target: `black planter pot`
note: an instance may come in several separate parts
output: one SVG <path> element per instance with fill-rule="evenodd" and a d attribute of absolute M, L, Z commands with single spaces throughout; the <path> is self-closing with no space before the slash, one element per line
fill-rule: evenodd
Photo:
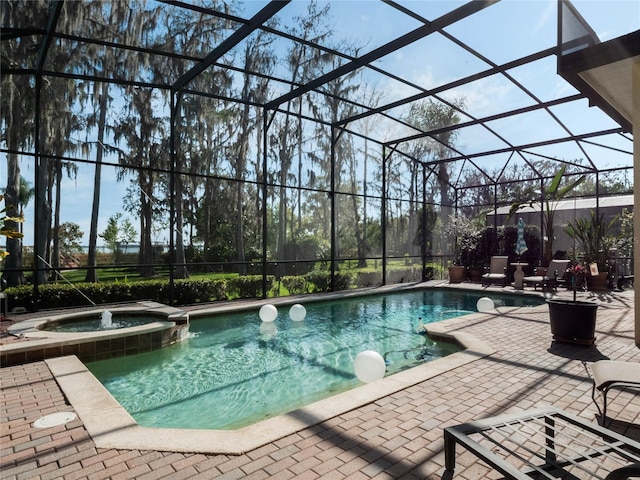
<path fill-rule="evenodd" d="M 554 339 L 559 342 L 586 345 L 592 345 L 595 340 L 596 315 L 598 305 L 594 303 L 566 300 L 549 299 L 547 302 L 549 309 L 551 332 Z"/>

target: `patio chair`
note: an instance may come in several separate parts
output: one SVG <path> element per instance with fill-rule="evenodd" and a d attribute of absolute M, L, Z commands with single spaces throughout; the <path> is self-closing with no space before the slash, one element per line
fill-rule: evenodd
<path fill-rule="evenodd" d="M 489 271 L 482 275 L 482 284 L 487 286 L 495 282 L 502 283 L 502 286 L 506 286 L 507 280 L 507 274 L 508 256 L 492 256 L 490 262 Z"/>
<path fill-rule="evenodd" d="M 592 398 L 602 418 L 601 424 L 605 426 L 607 407 L 607 395 L 610 390 L 616 388 L 620 389 L 631 388 L 640 390 L 640 363 L 632 362 L 605 360 L 601 360 L 590 364 L 591 375 L 593 380 L 592 393 Z M 602 411 L 596 399 L 596 390 L 602 393 L 603 399 Z"/>
<path fill-rule="evenodd" d="M 619 277 L 619 278 L 617 282 L 617 289 L 620 291 L 624 290 L 625 287 L 629 288 L 633 288 L 634 284 L 634 275 L 626 275 Z"/>
<path fill-rule="evenodd" d="M 534 478 L 594 478 L 606 480 L 619 480 L 640 475 L 640 443 L 575 415 L 550 407 L 496 416 L 444 428 L 445 469 L 448 478 L 453 478 L 456 462 L 456 445 L 460 445 L 508 479 L 527 480 Z M 596 475 L 593 467 L 599 468 Z"/>
<path fill-rule="evenodd" d="M 566 282 L 566 272 L 569 265 L 569 260 L 552 260 L 547 268 L 546 273 L 538 276 L 535 270 L 533 276 L 525 276 L 523 279 L 523 283 L 527 285 L 533 285 L 535 291 L 539 285 L 545 291 L 549 288 L 556 290 L 559 283 Z"/>

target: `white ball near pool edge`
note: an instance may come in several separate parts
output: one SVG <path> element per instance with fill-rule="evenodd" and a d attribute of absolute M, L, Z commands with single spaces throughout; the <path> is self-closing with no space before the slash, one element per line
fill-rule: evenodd
<path fill-rule="evenodd" d="M 495 306 L 493 300 L 487 297 L 481 297 L 477 302 L 477 310 L 480 312 L 487 312 L 495 309 Z"/>
<path fill-rule="evenodd" d="M 289 315 L 292 321 L 301 321 L 305 319 L 306 315 L 306 310 L 304 306 L 300 304 L 295 304 L 291 306 L 289 311 Z"/>
<path fill-rule="evenodd" d="M 386 371 L 386 366 L 383 357 L 378 352 L 370 350 L 359 352 L 354 361 L 354 370 L 357 377 L 362 382 L 367 383 L 375 381 L 383 378 Z"/>
<path fill-rule="evenodd" d="M 259 313 L 260 319 L 264 322 L 272 322 L 276 319 L 278 312 L 275 306 L 270 304 L 266 304 L 261 307 Z"/>

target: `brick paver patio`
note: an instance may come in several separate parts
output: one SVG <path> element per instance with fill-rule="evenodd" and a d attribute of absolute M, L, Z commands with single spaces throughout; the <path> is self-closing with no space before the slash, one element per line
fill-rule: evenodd
<path fill-rule="evenodd" d="M 590 398 L 591 383 L 583 363 L 605 358 L 640 362 L 640 349 L 634 345 L 633 324 L 633 293 L 624 292 L 601 296 L 598 317 L 596 346 L 588 347 L 552 343 L 549 329 L 547 307 L 522 308 L 499 314 L 486 314 L 483 319 L 462 320 L 455 328 L 475 335 L 495 349 L 496 353 L 445 373 L 429 380 L 238 456 L 104 449 L 97 448 L 79 419 L 58 427 L 38 429 L 31 426 L 39 417 L 55 412 L 72 411 L 44 361 L 1 369 L 2 391 L 0 478 L 5 479 L 240 479 L 316 479 L 382 479 L 401 478 L 442 479 L 444 472 L 443 427 L 493 415 L 519 412 L 529 408 L 552 405 L 595 422 L 597 411 Z M 640 396 L 630 391 L 610 394 L 609 416 L 614 419 L 609 428 L 640 441 Z M 459 451 L 454 479 L 501 478 L 497 473 L 468 453 Z"/>

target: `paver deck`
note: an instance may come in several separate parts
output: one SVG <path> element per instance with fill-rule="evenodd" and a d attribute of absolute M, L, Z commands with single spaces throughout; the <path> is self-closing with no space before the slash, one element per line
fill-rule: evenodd
<path fill-rule="evenodd" d="M 241 455 L 213 455 L 98 448 L 79 419 L 58 427 L 38 429 L 31 426 L 38 418 L 54 412 L 73 411 L 45 363 L 39 362 L 1 369 L 0 454 L 0 478 L 5 479 L 211 479 L 289 479 L 341 479 L 444 478 L 443 427 L 475 419 L 551 405 L 595 422 L 597 410 L 590 398 L 591 383 L 583 362 L 608 359 L 640 362 L 640 349 L 634 344 L 633 292 L 601 295 L 595 345 L 590 347 L 554 343 L 551 339 L 546 306 L 516 309 L 457 322 L 454 328 L 474 335 L 494 348 L 495 353 L 439 375 L 431 379 L 307 428 Z M 630 391 L 611 392 L 608 415 L 614 419 L 609 428 L 640 441 L 640 396 Z M 458 454 L 455 479 L 501 478 L 498 474 L 469 453 Z"/>

